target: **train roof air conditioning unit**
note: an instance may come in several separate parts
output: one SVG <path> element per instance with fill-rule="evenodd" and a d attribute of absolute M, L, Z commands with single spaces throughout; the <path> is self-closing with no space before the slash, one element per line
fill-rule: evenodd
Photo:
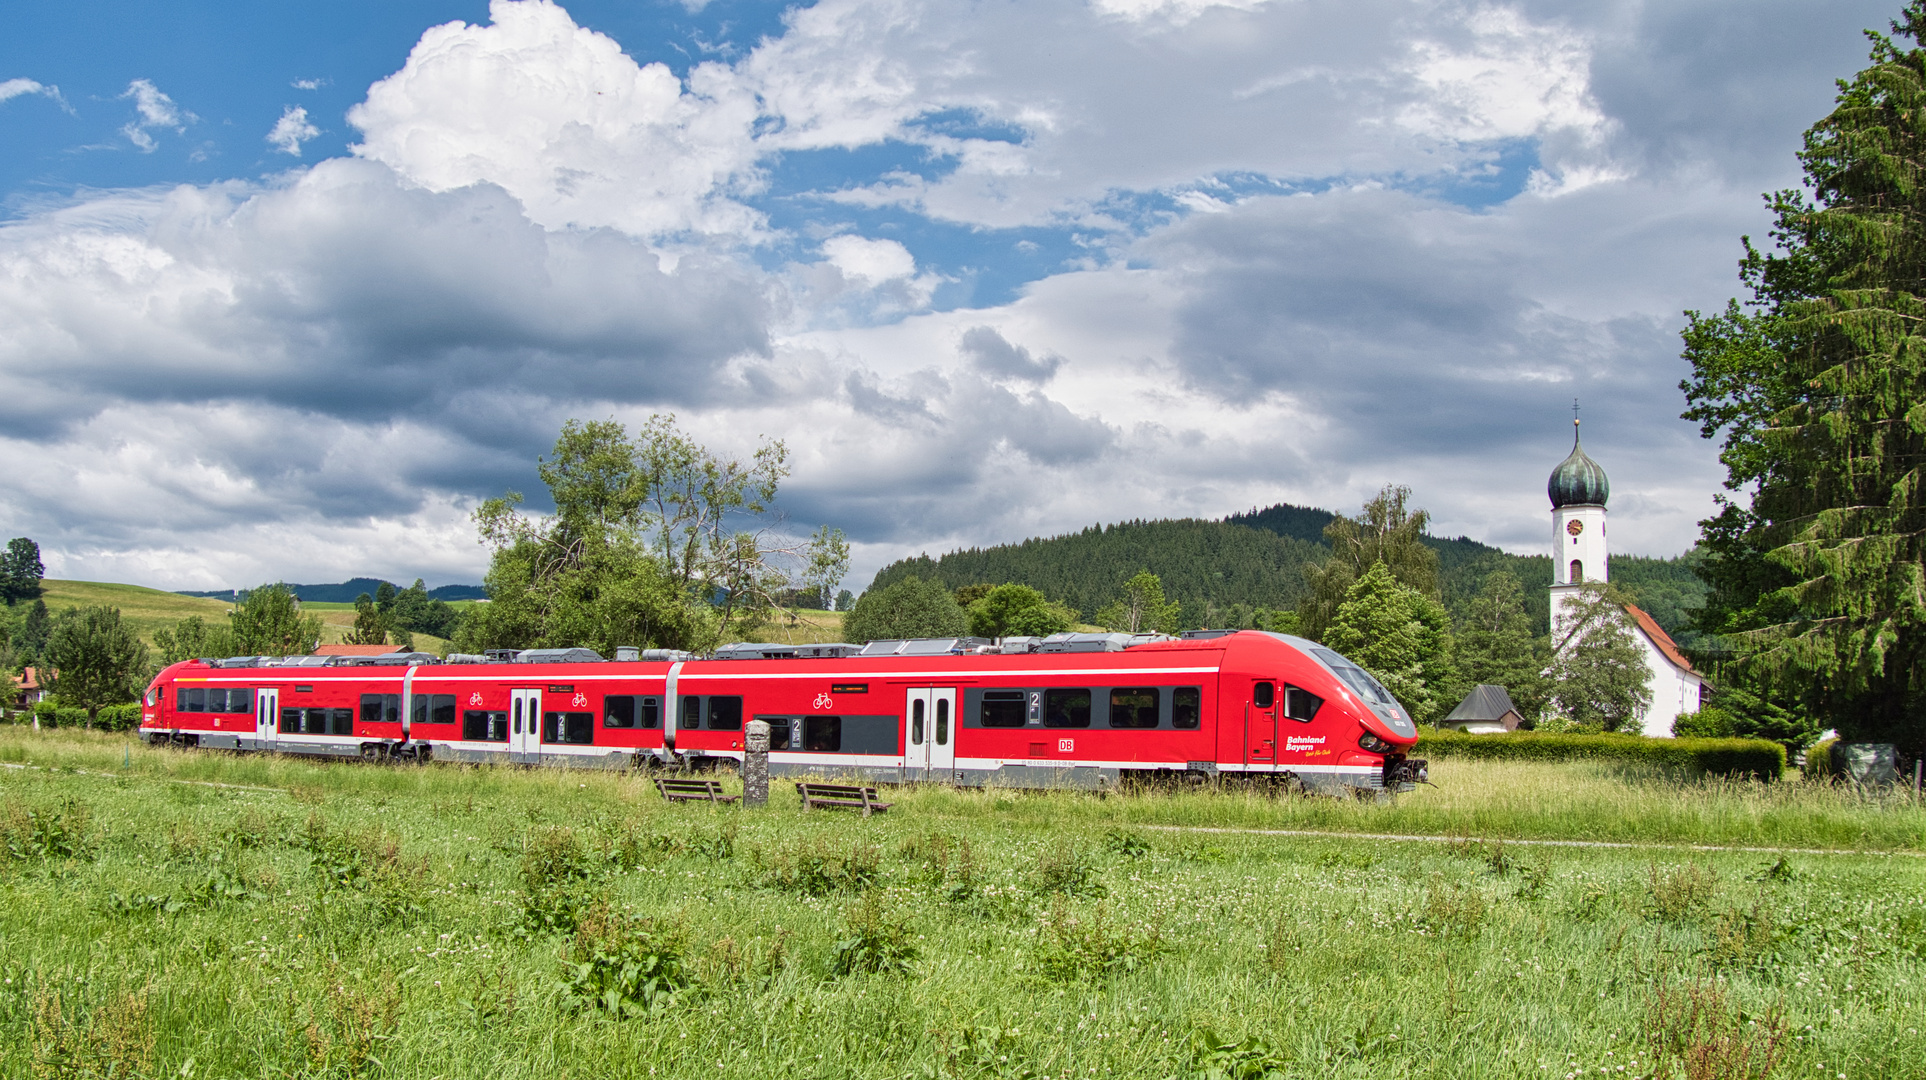
<path fill-rule="evenodd" d="M 524 664 L 545 663 L 572 663 L 603 662 L 604 658 L 592 649 L 578 647 L 574 648 L 523 650 L 515 656 L 514 662 Z"/>
<path fill-rule="evenodd" d="M 1132 643 L 1133 635 L 1122 633 L 1060 633 L 1044 638 L 1036 651 L 1043 653 L 1119 652 Z"/>

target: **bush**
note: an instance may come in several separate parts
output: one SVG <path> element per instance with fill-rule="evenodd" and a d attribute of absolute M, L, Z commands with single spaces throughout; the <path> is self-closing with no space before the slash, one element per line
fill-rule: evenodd
<path fill-rule="evenodd" d="M 36 720 L 42 728 L 63 727 L 79 728 L 87 725 L 89 718 L 85 709 L 62 707 L 52 700 L 42 700 L 34 704 L 29 722 Z"/>
<path fill-rule="evenodd" d="M 1582 760 L 1644 764 L 1664 769 L 1727 776 L 1748 776 L 1769 780 L 1780 778 L 1788 761 L 1783 745 L 1765 740 L 1733 738 L 1655 738 L 1618 734 L 1549 734 L 1534 732 L 1476 735 L 1450 731 L 1428 731 L 1421 735 L 1412 755 L 1434 758 L 1458 757 L 1486 760 L 1564 761 Z"/>
<path fill-rule="evenodd" d="M 911 577 L 880 589 L 871 589 L 858 598 L 843 622 L 843 638 L 856 643 L 890 639 L 960 637 L 969 632 L 968 617 L 956 603 L 950 592 L 937 582 L 925 582 Z"/>
<path fill-rule="evenodd" d="M 1841 773 L 1833 761 L 1832 751 L 1838 739 L 1827 739 L 1816 744 L 1807 750 L 1803 772 L 1805 778 L 1815 780 L 1831 780 L 1841 778 Z"/>
<path fill-rule="evenodd" d="M 1723 710 L 1715 706 L 1708 706 L 1695 713 L 1680 713 L 1672 724 L 1672 735 L 1683 738 L 1730 738 L 1736 735 L 1733 718 Z"/>
<path fill-rule="evenodd" d="M 97 728 L 107 731 L 128 731 L 138 727 L 142 714 L 142 706 L 137 702 L 102 707 L 97 713 L 94 723 Z"/>

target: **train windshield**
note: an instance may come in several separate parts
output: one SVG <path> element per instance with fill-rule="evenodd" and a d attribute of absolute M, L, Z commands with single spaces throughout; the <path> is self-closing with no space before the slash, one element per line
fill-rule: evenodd
<path fill-rule="evenodd" d="M 1367 700 L 1394 706 L 1398 704 L 1393 696 L 1370 674 L 1336 652 L 1328 649 L 1319 648 L 1311 651 L 1355 692 Z"/>

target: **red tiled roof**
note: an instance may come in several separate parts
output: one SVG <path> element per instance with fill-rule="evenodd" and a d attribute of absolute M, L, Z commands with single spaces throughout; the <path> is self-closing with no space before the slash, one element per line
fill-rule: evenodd
<path fill-rule="evenodd" d="M 19 689 L 24 692 L 38 690 L 42 688 L 38 678 L 38 674 L 35 668 L 29 667 L 24 669 L 18 683 Z"/>
<path fill-rule="evenodd" d="M 1682 670 L 1696 674 L 1690 663 L 1683 657 L 1676 644 L 1663 629 L 1654 621 L 1650 615 L 1635 605 L 1627 604 L 1626 609 L 1634 618 L 1638 626 L 1670 662 Z"/>
<path fill-rule="evenodd" d="M 324 644 L 315 649 L 310 655 L 321 656 L 375 656 L 388 654 L 397 651 L 397 647 L 389 645 Z"/>

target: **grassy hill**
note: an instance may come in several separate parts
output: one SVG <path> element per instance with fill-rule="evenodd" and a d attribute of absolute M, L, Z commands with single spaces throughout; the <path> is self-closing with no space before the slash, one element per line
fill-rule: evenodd
<path fill-rule="evenodd" d="M 974 584 L 1025 583 L 1089 616 L 1116 596 L 1123 582 L 1139 570 L 1148 568 L 1162 580 L 1167 597 L 1182 603 L 1185 626 L 1220 625 L 1232 607 L 1286 609 L 1296 605 L 1307 588 L 1305 572 L 1330 557 L 1321 532 L 1336 515 L 1324 510 L 1281 504 L 1218 520 L 1132 521 L 1017 543 L 900 560 L 878 571 L 872 589 L 913 576 L 953 588 Z M 1517 556 L 1470 538 L 1425 538 L 1439 558 L 1441 592 L 1448 608 L 1460 615 L 1491 573 L 1506 569 L 1526 585 L 1527 603 L 1542 634 L 1549 625 L 1550 556 Z M 1688 641 L 1689 612 L 1704 602 L 1704 585 L 1692 572 L 1693 554 L 1668 559 L 1614 554 L 1609 572 L 1668 632 Z"/>
<path fill-rule="evenodd" d="M 198 615 L 210 624 L 223 625 L 232 606 L 229 602 L 125 584 L 49 579 L 42 581 L 43 599 L 52 614 L 71 607 L 108 606 L 120 609 L 123 619 L 151 646 L 155 630 L 171 627 L 186 617 Z M 322 617 L 324 643 L 339 643 L 353 626 L 353 604 L 303 604 L 303 610 Z M 440 652 L 446 644 L 442 639 L 424 634 L 415 634 L 416 647 L 423 651 Z"/>

